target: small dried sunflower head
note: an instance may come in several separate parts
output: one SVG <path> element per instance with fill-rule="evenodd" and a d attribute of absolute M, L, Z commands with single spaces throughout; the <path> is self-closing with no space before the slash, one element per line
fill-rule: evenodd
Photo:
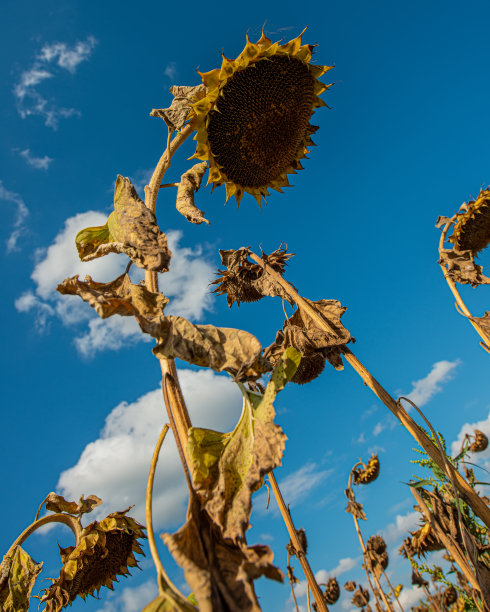
<path fill-rule="evenodd" d="M 137 540 L 146 537 L 143 531 L 143 526 L 130 517 L 125 516 L 127 511 L 112 513 L 100 522 L 95 521 L 83 529 L 79 544 L 76 547 L 72 546 L 59 550 L 63 566 L 60 575 L 44 593 L 41 598 L 41 602 L 46 604 L 45 612 L 57 612 L 73 602 L 77 596 L 84 598 L 99 591 L 102 586 L 112 589 L 118 575 L 124 576 L 129 574 L 128 567 L 137 567 L 137 562 L 133 553 L 144 554 Z"/>
<path fill-rule="evenodd" d="M 248 38 L 244 50 L 234 61 L 223 56 L 222 67 L 200 75 L 208 91 L 205 96 L 193 104 L 189 117 L 196 132 L 197 148 L 193 157 L 209 162 L 209 183 L 213 183 L 213 187 L 225 184 L 227 200 L 234 194 L 238 204 L 246 191 L 254 196 L 260 205 L 262 197 L 269 195 L 269 187 L 281 192 L 283 186 L 289 185 L 287 175 L 302 167 L 300 161 L 308 152 L 307 147 L 312 144 L 311 135 L 317 128 L 308 123 L 315 109 L 326 104 L 318 97 L 330 86 L 316 80 L 332 67 L 310 64 L 313 52 L 313 45 L 301 45 L 301 35 L 285 44 L 274 43 L 263 34 L 255 45 Z"/>
<path fill-rule="evenodd" d="M 374 481 L 378 477 L 380 468 L 379 460 L 377 454 L 373 454 L 370 458 L 368 462 L 364 467 L 360 467 L 356 468 L 353 472 L 353 479 L 355 484 L 369 484 Z"/>
<path fill-rule="evenodd" d="M 328 579 L 324 593 L 324 598 L 327 604 L 327 605 L 331 605 L 335 604 L 338 600 L 340 596 L 340 588 L 337 579 L 334 577 Z"/>
<path fill-rule="evenodd" d="M 351 592 L 355 591 L 356 587 L 356 585 L 355 581 L 347 581 L 344 585 L 344 589 L 349 592 Z"/>
<path fill-rule="evenodd" d="M 452 235 L 449 240 L 454 243 L 456 251 L 471 251 L 472 255 L 476 255 L 480 251 L 487 247 L 490 242 L 490 189 L 481 190 L 479 195 L 475 200 L 471 200 L 461 208 L 462 212 L 458 213 L 456 223 Z"/>
<path fill-rule="evenodd" d="M 469 450 L 473 452 L 481 452 L 485 450 L 488 446 L 488 438 L 485 433 L 480 430 L 476 429 L 474 431 L 474 442 L 470 445 Z"/>
<path fill-rule="evenodd" d="M 420 529 L 409 533 L 412 535 L 403 541 L 410 556 L 425 556 L 425 553 L 444 549 L 443 545 L 437 537 L 431 527 L 429 523 L 425 522 Z M 405 556 L 407 556 L 405 548 L 400 548 L 400 552 Z"/>

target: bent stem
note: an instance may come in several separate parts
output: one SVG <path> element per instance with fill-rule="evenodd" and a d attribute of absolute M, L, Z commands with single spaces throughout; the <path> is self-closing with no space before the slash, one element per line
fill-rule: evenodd
<path fill-rule="evenodd" d="M 346 360 L 360 376 L 364 382 L 396 417 L 444 473 L 448 475 L 449 480 L 454 480 L 459 492 L 490 530 L 490 509 L 461 475 L 451 464 L 447 465 L 441 452 L 421 428 L 406 411 L 401 404 L 392 397 L 357 358 L 348 347 L 344 345 L 340 349 Z M 250 253 L 251 259 L 260 265 L 287 293 L 315 322 L 319 328 L 335 336 L 336 334 L 329 322 L 313 307 L 297 293 L 291 285 L 254 253 Z"/>
<path fill-rule="evenodd" d="M 357 517 L 352 513 L 356 531 L 363 554 L 364 561 L 363 565 L 369 585 L 376 601 L 377 608 L 381 607 L 379 602 L 378 595 L 380 595 L 388 611 L 393 612 L 393 609 L 388 600 L 383 590 L 375 573 L 371 572 L 377 588 L 374 587 L 371 581 L 366 547 L 359 525 Z M 365 465 L 361 462 L 357 462 L 352 468 L 349 476 L 347 488 L 353 493 L 352 486 L 352 479 L 354 471 L 359 465 Z"/>
<path fill-rule="evenodd" d="M 20 534 L 11 546 L 5 556 L 5 558 L 9 558 L 13 553 L 17 547 L 22 545 L 27 538 L 39 528 L 49 523 L 56 522 L 67 525 L 72 531 L 75 536 L 75 547 L 79 545 L 82 532 L 82 527 L 78 519 L 71 515 L 63 513 L 57 513 L 48 515 L 36 520 Z"/>
<path fill-rule="evenodd" d="M 454 297 L 455 297 L 457 306 L 459 306 L 458 312 L 467 318 L 476 331 L 484 341 L 479 344 L 488 352 L 490 352 L 490 337 L 475 321 L 469 310 L 463 300 L 448 270 L 442 261 L 442 253 L 446 239 L 447 233 L 457 217 L 455 214 L 445 225 L 442 231 L 439 244 L 439 253 L 441 256 L 439 263 L 445 279 Z"/>
<path fill-rule="evenodd" d="M 319 612 L 328 612 L 321 590 L 312 571 L 300 541 L 289 511 L 285 503 L 273 472 L 268 473 L 269 481 L 290 537 L 292 543 L 296 551 L 297 556 L 306 578 L 308 584 L 312 592 Z"/>

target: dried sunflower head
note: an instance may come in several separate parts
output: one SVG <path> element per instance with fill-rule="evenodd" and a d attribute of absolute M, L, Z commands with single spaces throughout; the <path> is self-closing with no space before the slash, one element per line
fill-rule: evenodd
<path fill-rule="evenodd" d="M 73 602 L 77 596 L 84 598 L 104 586 L 111 588 L 118 575 L 129 575 L 128 567 L 137 567 L 137 562 L 133 553 L 144 554 L 138 542 L 138 538 L 146 538 L 139 523 L 130 517 L 124 516 L 128 510 L 121 512 L 114 512 L 100 522 L 95 521 L 83 529 L 78 546 L 60 549 L 60 554 L 63 565 L 60 575 L 44 593 L 41 598 L 41 602 L 46 604 L 45 612 L 57 612 Z"/>
<path fill-rule="evenodd" d="M 404 543 L 411 557 L 412 556 L 425 556 L 425 553 L 444 549 L 444 547 L 432 529 L 429 523 L 426 522 L 421 528 L 413 532 L 410 532 L 411 536 L 405 539 Z M 405 548 L 400 548 L 400 552 L 405 556 L 407 556 Z"/>
<path fill-rule="evenodd" d="M 382 572 L 387 568 L 389 561 L 388 554 L 386 551 L 386 544 L 384 540 L 381 536 L 371 536 L 366 543 L 366 548 L 365 559 L 369 569 L 378 577 L 380 576 Z"/>
<path fill-rule="evenodd" d="M 474 442 L 470 445 L 469 450 L 473 452 L 481 452 L 485 450 L 488 446 L 488 437 L 481 430 L 475 429 L 474 432 Z"/>
<path fill-rule="evenodd" d="M 379 460 L 377 454 L 373 454 L 370 458 L 368 462 L 364 467 L 360 467 L 356 468 L 353 472 L 353 479 L 355 484 L 368 484 L 372 482 L 377 478 L 379 474 L 380 466 Z"/>
<path fill-rule="evenodd" d="M 335 577 L 328 579 L 324 593 L 324 598 L 327 604 L 327 605 L 331 605 L 335 604 L 338 600 L 340 596 L 340 588 L 338 582 Z"/>
<path fill-rule="evenodd" d="M 465 203 L 461 208 L 462 212 L 458 213 L 456 223 L 452 235 L 449 240 L 455 245 L 456 250 L 461 251 L 471 251 L 472 255 L 476 255 L 478 252 L 487 247 L 490 242 L 490 189 L 481 190 L 479 196 L 474 200 L 470 200 L 467 205 Z"/>
<path fill-rule="evenodd" d="M 347 581 L 344 585 L 344 589 L 347 591 L 351 592 L 355 591 L 356 587 L 356 585 L 355 581 Z"/>
<path fill-rule="evenodd" d="M 329 86 L 316 79 L 333 67 L 310 64 L 314 46 L 301 44 L 301 35 L 285 44 L 274 43 L 264 35 L 254 44 L 247 39 L 245 48 L 235 60 L 223 59 L 221 68 L 200 74 L 207 91 L 206 96 L 193 104 L 189 116 L 196 131 L 197 148 L 194 158 L 209 161 L 209 183 L 213 183 L 213 187 L 225 184 L 227 200 L 234 194 L 238 205 L 245 192 L 252 194 L 260 205 L 262 196 L 267 196 L 269 187 L 281 192 L 283 186 L 289 185 L 287 175 L 301 168 L 300 160 L 307 155 L 307 146 L 313 144 L 310 136 L 317 128 L 308 123 L 316 107 L 326 105 L 319 97 Z"/>

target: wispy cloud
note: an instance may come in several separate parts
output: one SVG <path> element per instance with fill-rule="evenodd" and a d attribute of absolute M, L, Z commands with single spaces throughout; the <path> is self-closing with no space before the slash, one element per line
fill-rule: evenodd
<path fill-rule="evenodd" d="M 7 241 L 7 253 L 17 250 L 17 243 L 20 237 L 25 230 L 24 222 L 29 213 L 29 211 L 25 203 L 20 195 L 5 188 L 2 181 L 0 179 L 0 201 L 4 201 L 9 202 L 15 205 L 15 213 L 14 217 L 13 230 Z"/>
<path fill-rule="evenodd" d="M 392 544 L 396 543 L 408 534 L 408 532 L 417 529 L 420 516 L 419 512 L 411 511 L 403 515 L 397 515 L 394 521 L 386 526 L 382 531 L 382 534 L 388 544 Z"/>
<path fill-rule="evenodd" d="M 460 360 L 451 361 L 443 360 L 434 363 L 431 370 L 427 376 L 412 383 L 412 389 L 407 396 L 415 404 L 420 407 L 424 405 L 436 394 L 442 390 L 442 385 L 453 377 L 455 368 L 460 364 Z"/>
<path fill-rule="evenodd" d="M 109 281 L 123 273 L 128 261 L 126 256 L 111 254 L 87 263 L 80 262 L 74 243 L 74 235 L 85 227 L 104 225 L 107 215 L 92 211 L 79 214 L 66 220 L 65 225 L 48 248 L 39 253 L 38 260 L 31 277 L 35 284 L 34 290 L 28 290 L 14 302 L 17 310 L 34 314 L 39 330 L 46 330 L 50 317 L 57 316 L 65 326 L 77 326 L 79 331 L 74 340 L 75 345 L 81 355 L 87 358 L 102 350 L 116 350 L 141 341 L 151 341 L 150 336 L 143 334 L 133 317 L 114 316 L 107 319 L 100 319 L 87 304 L 83 303 L 77 296 L 60 296 L 54 289 L 65 278 L 79 274 L 82 278 L 88 275 L 99 281 Z M 165 295 L 171 299 L 165 313 L 179 315 L 191 319 L 197 319 L 213 308 L 213 297 L 209 290 L 209 283 L 213 279 L 214 267 L 203 258 L 201 247 L 190 248 L 181 246 L 182 231 L 168 231 L 167 238 L 173 254 L 170 271 L 163 276 L 162 283 Z"/>
<path fill-rule="evenodd" d="M 168 77 L 172 82 L 175 78 L 177 74 L 177 70 L 176 63 L 174 62 L 169 62 L 166 66 L 164 70 L 164 75 Z"/>
<path fill-rule="evenodd" d="M 57 130 L 59 119 L 81 114 L 77 109 L 57 106 L 53 100 L 49 100 L 38 91 L 38 86 L 44 81 L 55 77 L 62 69 L 74 74 L 79 64 L 89 58 L 96 43 L 96 39 L 90 36 L 84 41 L 79 41 L 72 46 L 61 42 L 46 44 L 37 55 L 31 67 L 21 73 L 18 80 L 15 84 L 13 90 L 17 105 L 18 112 L 22 118 L 34 115 L 38 115 L 44 118 L 45 125 Z"/>
<path fill-rule="evenodd" d="M 104 505 L 93 514 L 98 516 L 135 503 L 131 516 L 145 523 L 145 498 L 146 482 L 153 450 L 160 430 L 163 425 L 163 401 L 161 388 L 157 388 L 130 403 L 123 402 L 112 409 L 98 438 L 91 442 L 83 449 L 76 464 L 62 473 L 58 483 L 58 490 L 68 499 L 79 499 L 81 494 L 95 493 L 103 499 Z M 239 419 L 242 403 L 241 393 L 228 376 L 216 374 L 209 370 L 199 370 L 179 369 L 179 377 L 189 410 L 193 425 L 224 431 L 230 431 Z M 179 457 L 173 438 L 170 434 L 164 442 L 155 479 L 153 499 L 153 512 L 155 528 L 173 528 L 185 514 L 185 508 L 188 492 Z"/>
<path fill-rule="evenodd" d="M 155 579 L 152 579 L 136 587 L 126 587 L 112 594 L 109 593 L 103 607 L 98 609 L 96 612 L 140 612 L 143 606 L 155 599 L 158 593 L 158 590 Z"/>
<path fill-rule="evenodd" d="M 47 170 L 53 159 L 46 155 L 42 157 L 37 157 L 31 153 L 29 148 L 18 152 L 20 153 L 18 154 L 25 160 L 27 164 L 36 169 L 40 169 Z"/>

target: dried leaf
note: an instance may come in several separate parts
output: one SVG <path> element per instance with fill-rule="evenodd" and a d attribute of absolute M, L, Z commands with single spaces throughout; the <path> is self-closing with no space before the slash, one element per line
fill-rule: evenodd
<path fill-rule="evenodd" d="M 184 125 L 187 119 L 192 104 L 203 98 L 206 92 L 206 87 L 202 84 L 195 86 L 172 86 L 169 90 L 174 97 L 170 107 L 165 109 L 153 109 L 149 116 L 162 118 L 172 131 L 180 130 Z"/>
<path fill-rule="evenodd" d="M 360 520 L 368 520 L 363 510 L 363 505 L 356 501 L 349 501 L 345 509 L 345 512 L 350 513 L 356 518 Z"/>
<path fill-rule="evenodd" d="M 85 281 L 80 281 L 78 275 L 64 280 L 61 284 L 57 286 L 57 290 L 62 294 L 78 295 L 92 307 L 102 319 L 117 314 L 123 316 L 140 316 L 145 318 L 147 326 L 150 330 L 152 323 L 156 330 L 163 316 L 163 311 L 169 300 L 159 293 L 153 293 L 149 291 L 142 285 L 136 285 L 131 282 L 129 275 L 124 274 L 109 283 L 100 283 L 92 280 L 90 276 L 86 277 Z M 146 332 L 152 335 L 151 331 Z"/>
<path fill-rule="evenodd" d="M 181 213 L 187 220 L 195 224 L 200 224 L 204 222 L 209 224 L 208 220 L 204 218 L 204 213 L 195 206 L 194 201 L 194 196 L 200 187 L 202 179 L 207 168 L 207 161 L 193 165 L 193 167 L 182 175 L 177 192 L 176 203 L 177 211 Z"/>
<path fill-rule="evenodd" d="M 278 296 L 292 303 L 290 297 L 284 290 L 260 265 L 251 262 L 248 258 L 250 252 L 249 248 L 242 247 L 237 250 L 219 250 L 220 256 L 225 269 L 218 271 L 219 277 L 212 283 L 219 286 L 213 291 L 221 295 L 226 294 L 228 306 L 232 306 L 235 301 L 239 307 L 240 302 L 254 302 L 266 296 Z M 269 255 L 262 253 L 262 260 L 276 272 L 283 275 L 287 262 L 293 255 L 281 247 Z"/>
<path fill-rule="evenodd" d="M 445 216 L 438 216 L 435 227 L 439 229 L 441 229 L 451 220 L 449 217 Z"/>
<path fill-rule="evenodd" d="M 64 497 L 53 492 L 51 492 L 46 498 L 45 502 L 45 506 L 47 510 L 58 513 L 66 513 L 74 515 L 78 513 L 78 506 L 77 502 L 72 501 L 70 502 L 64 499 Z"/>
<path fill-rule="evenodd" d="M 233 431 L 225 434 L 206 429 L 194 428 L 189 429 L 189 452 L 193 466 L 193 481 L 195 490 L 202 500 L 203 506 L 216 523 L 221 527 L 224 537 L 234 539 L 242 538 L 248 528 L 251 509 L 251 495 L 262 485 L 263 475 L 280 465 L 286 438 L 280 427 L 273 422 L 275 415 L 273 404 L 276 395 L 292 377 L 300 359 L 300 354 L 293 349 L 288 349 L 273 371 L 270 381 L 263 395 L 251 392 L 241 386 L 244 397 L 244 404 L 241 418 Z"/>
<path fill-rule="evenodd" d="M 482 266 L 475 264 L 474 257 L 470 251 L 456 251 L 452 249 L 439 249 L 440 258 L 439 262 L 447 267 L 448 274 L 453 281 L 462 284 L 470 284 L 473 288 L 483 284 L 490 284 L 490 278 L 483 275 L 482 270 Z"/>
<path fill-rule="evenodd" d="M 191 602 L 178 597 L 169 589 L 158 595 L 155 599 L 143 608 L 142 612 L 196 612 L 196 608 Z"/>
<path fill-rule="evenodd" d="M 242 542 L 236 543 L 229 539 L 225 539 L 219 529 L 213 522 L 205 510 L 200 510 L 198 499 L 194 496 L 191 500 L 186 524 L 175 534 L 163 534 L 162 538 L 176 561 L 184 570 L 186 580 L 192 589 L 200 612 L 259 612 L 260 608 L 254 590 L 253 581 L 263 575 L 274 580 L 283 581 L 283 575 L 279 569 L 272 565 L 273 554 L 269 547 L 263 545 L 247 546 Z"/>
<path fill-rule="evenodd" d="M 155 215 L 148 209 L 139 197 L 129 179 L 118 175 L 115 186 L 114 201 L 114 209 L 104 226 L 86 228 L 78 233 L 75 239 L 80 259 L 85 262 L 105 255 L 109 253 L 124 253 L 140 268 L 151 271 L 164 272 L 168 271 L 171 256 L 166 237 L 161 231 L 157 223 Z"/>
<path fill-rule="evenodd" d="M 90 513 L 94 508 L 98 506 L 102 503 L 102 499 L 94 495 L 90 495 L 86 498 L 82 495 L 79 500 L 78 505 L 78 513 L 83 514 Z"/>
<path fill-rule="evenodd" d="M 0 566 L 0 576 L 4 576 L 0 584 L 0 608 L 1 612 L 27 612 L 29 608 L 29 598 L 37 577 L 42 569 L 43 563 L 37 563 L 18 545 L 10 558 L 5 558 Z"/>
<path fill-rule="evenodd" d="M 321 373 L 327 360 L 338 370 L 343 369 L 340 347 L 352 340 L 349 332 L 342 324 L 340 319 L 346 309 L 336 300 L 326 300 L 312 301 L 304 300 L 321 315 L 335 331 L 335 335 L 320 329 L 309 315 L 298 305 L 297 309 L 293 315 L 284 322 L 283 329 L 277 333 L 275 341 L 265 349 L 264 356 L 273 363 L 287 346 L 293 346 L 302 353 L 303 359 L 292 381 L 301 384 L 311 381 Z"/>
<path fill-rule="evenodd" d="M 236 381 L 254 380 L 261 377 L 263 373 L 271 370 L 270 364 L 261 355 L 262 348 L 256 337 L 246 331 L 230 328 L 219 328 L 212 325 L 196 325 L 181 317 L 169 316 L 162 321 L 157 338 L 158 343 L 153 349 L 153 353 L 159 358 L 177 358 L 202 367 L 209 367 L 218 372 L 224 370 L 233 375 Z M 137 319 L 143 331 L 147 331 L 145 321 Z"/>
<path fill-rule="evenodd" d="M 490 311 L 486 311 L 483 317 L 471 317 L 471 320 L 478 324 L 479 327 L 489 336 L 490 336 Z"/>
<path fill-rule="evenodd" d="M 152 351 L 159 358 L 178 358 L 198 366 L 209 367 L 216 371 L 227 371 L 234 376 L 237 381 L 254 380 L 273 368 L 261 355 L 262 348 L 256 337 L 246 331 L 229 328 L 219 328 L 212 325 L 195 325 L 183 318 L 174 316 L 164 317 L 163 310 L 168 301 L 166 297 L 149 291 L 142 285 L 132 284 L 128 275 L 123 275 L 108 283 L 97 283 L 87 276 L 85 281 L 80 281 L 77 276 L 66 279 L 56 288 L 60 293 L 78 295 L 90 304 L 102 318 L 117 314 L 124 316 L 134 315 L 142 330 L 157 339 L 157 344 Z"/>

